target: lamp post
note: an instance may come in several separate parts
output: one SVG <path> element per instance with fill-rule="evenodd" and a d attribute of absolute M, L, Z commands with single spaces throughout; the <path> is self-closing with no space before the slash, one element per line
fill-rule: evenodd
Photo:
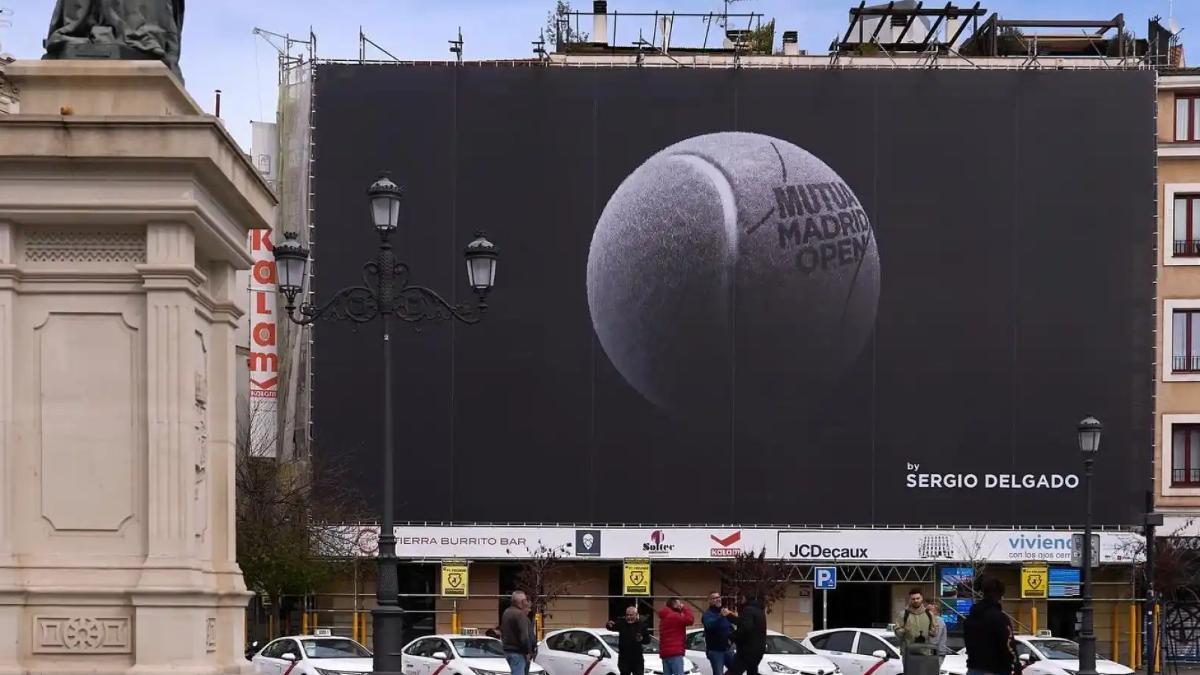
<path fill-rule="evenodd" d="M 376 257 L 363 265 L 363 284 L 338 290 L 323 306 L 303 303 L 297 307 L 295 300 L 302 289 L 309 253 L 297 240 L 295 233 L 285 233 L 285 240 L 274 247 L 279 289 L 286 299 L 286 314 L 293 323 L 307 325 L 319 320 L 341 320 L 362 324 L 377 320 L 381 323 L 383 362 L 383 493 L 380 536 L 378 544 L 377 607 L 372 611 L 374 643 L 373 673 L 382 674 L 400 674 L 403 642 L 402 610 L 398 605 L 398 572 L 395 554 L 394 518 L 394 415 L 390 328 L 393 317 L 407 323 L 459 321 L 469 324 L 477 323 L 487 309 L 486 298 L 494 283 L 499 250 L 480 231 L 464 250 L 469 285 L 478 297 L 475 303 L 452 304 L 431 289 L 410 283 L 409 267 L 396 258 L 389 239 L 399 226 L 403 194 L 401 188 L 385 176 L 374 182 L 367 191 L 373 226 L 380 239 Z"/>
<path fill-rule="evenodd" d="M 1082 420 L 1078 426 L 1079 447 L 1083 456 L 1085 469 L 1084 484 L 1086 505 L 1082 555 L 1083 601 L 1081 612 L 1081 623 L 1078 675 L 1096 675 L 1096 640 L 1094 632 L 1092 570 L 1092 477 L 1094 460 L 1099 448 L 1102 425 L 1096 418 L 1089 416 Z"/>

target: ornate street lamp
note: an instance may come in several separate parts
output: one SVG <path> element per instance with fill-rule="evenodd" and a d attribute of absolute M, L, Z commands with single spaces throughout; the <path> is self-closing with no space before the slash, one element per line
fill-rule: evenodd
<path fill-rule="evenodd" d="M 410 283 L 409 267 L 398 260 L 393 252 L 390 237 L 400 225 L 403 190 L 385 175 L 373 183 L 367 191 L 373 227 L 379 236 L 378 256 L 363 265 L 363 285 L 347 287 L 338 291 L 323 305 L 295 304 L 303 288 L 309 253 L 298 241 L 295 232 L 284 233 L 285 239 L 274 247 L 279 289 L 286 299 L 286 312 L 289 319 L 298 325 L 307 325 L 321 319 L 346 320 L 359 324 L 379 320 L 382 328 L 383 374 L 383 498 L 378 553 L 377 606 L 373 613 L 374 657 L 373 672 L 381 675 L 401 673 L 401 650 L 404 645 L 402 611 L 397 604 L 399 592 L 394 530 L 394 417 L 390 329 L 393 317 L 407 323 L 456 320 L 469 324 L 478 323 L 487 307 L 485 299 L 494 284 L 499 250 L 480 231 L 465 249 L 469 285 L 478 297 L 475 303 L 451 304 L 431 289 Z"/>
<path fill-rule="evenodd" d="M 1081 562 L 1083 570 L 1083 602 L 1081 612 L 1081 625 L 1078 675 L 1096 675 L 1096 640 L 1094 632 L 1092 570 L 1092 486 L 1093 464 L 1099 449 L 1102 425 L 1096 418 L 1089 416 L 1082 420 L 1078 426 L 1079 447 L 1084 460 L 1085 470 L 1084 482 L 1086 503 L 1082 558 Z"/>

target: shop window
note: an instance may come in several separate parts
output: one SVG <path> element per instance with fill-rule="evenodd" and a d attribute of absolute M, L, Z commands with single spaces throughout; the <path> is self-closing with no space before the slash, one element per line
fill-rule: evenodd
<path fill-rule="evenodd" d="M 616 621 L 623 620 L 626 608 L 633 604 L 637 605 L 639 614 L 642 620 L 652 627 L 656 615 L 654 606 L 650 600 L 643 598 L 628 597 L 622 596 L 624 590 L 623 581 L 623 565 L 609 565 L 608 584 L 608 593 L 610 597 L 608 604 L 608 610 L 609 618 Z"/>
<path fill-rule="evenodd" d="M 498 611 L 497 626 L 500 625 L 500 618 L 505 610 L 511 605 L 511 595 L 516 589 L 516 582 L 521 569 L 521 565 L 513 565 L 501 565 L 498 569 L 498 588 L 500 596 Z"/>

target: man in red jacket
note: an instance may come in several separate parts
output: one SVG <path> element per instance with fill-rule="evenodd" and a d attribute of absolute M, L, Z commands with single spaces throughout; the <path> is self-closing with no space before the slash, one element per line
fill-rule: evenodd
<path fill-rule="evenodd" d="M 658 611 L 659 623 L 659 652 L 663 663 L 664 675 L 684 675 L 685 630 L 694 624 L 694 616 L 690 608 L 679 598 L 673 597 L 668 600 L 665 606 Z"/>

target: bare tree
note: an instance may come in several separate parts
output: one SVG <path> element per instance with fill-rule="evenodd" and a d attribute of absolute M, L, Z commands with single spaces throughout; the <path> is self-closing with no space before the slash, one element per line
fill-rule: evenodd
<path fill-rule="evenodd" d="M 999 543 L 997 542 L 988 547 L 988 538 L 984 532 L 976 532 L 972 534 L 964 533 L 959 534 L 961 546 L 960 551 L 962 559 L 967 567 L 971 570 L 969 579 L 961 579 L 957 585 L 957 597 L 968 598 L 979 600 L 982 596 L 978 581 L 985 575 L 992 555 Z"/>
<path fill-rule="evenodd" d="M 721 574 L 723 585 L 731 595 L 757 599 L 762 604 L 764 611 L 769 611 L 773 604 L 784 597 L 795 568 L 786 562 L 767 557 L 765 548 L 756 553 L 752 551 L 742 551 L 721 566 Z"/>
<path fill-rule="evenodd" d="M 547 13 L 545 35 L 559 47 L 566 44 L 588 42 L 589 36 L 587 32 L 577 30 L 576 26 L 571 26 L 571 17 L 572 8 L 569 0 L 557 0 L 555 7 Z"/>
<path fill-rule="evenodd" d="M 369 552 L 369 545 L 363 542 L 360 528 L 348 524 L 360 522 L 367 511 L 361 497 L 354 491 L 342 465 L 312 461 L 284 461 L 275 457 L 275 439 L 261 432 L 265 425 L 239 424 L 235 463 L 237 558 L 249 590 L 275 598 L 309 593 Z M 277 606 L 281 615 L 289 610 L 281 601 Z"/>
<path fill-rule="evenodd" d="M 562 565 L 571 545 L 567 544 L 549 548 L 539 540 L 534 548 L 525 547 L 527 558 L 522 562 L 514 580 L 516 589 L 524 592 L 531 602 L 534 613 L 547 617 L 551 616 L 550 609 L 558 598 L 565 594 L 571 586 L 573 579 L 570 573 L 570 568 Z"/>

